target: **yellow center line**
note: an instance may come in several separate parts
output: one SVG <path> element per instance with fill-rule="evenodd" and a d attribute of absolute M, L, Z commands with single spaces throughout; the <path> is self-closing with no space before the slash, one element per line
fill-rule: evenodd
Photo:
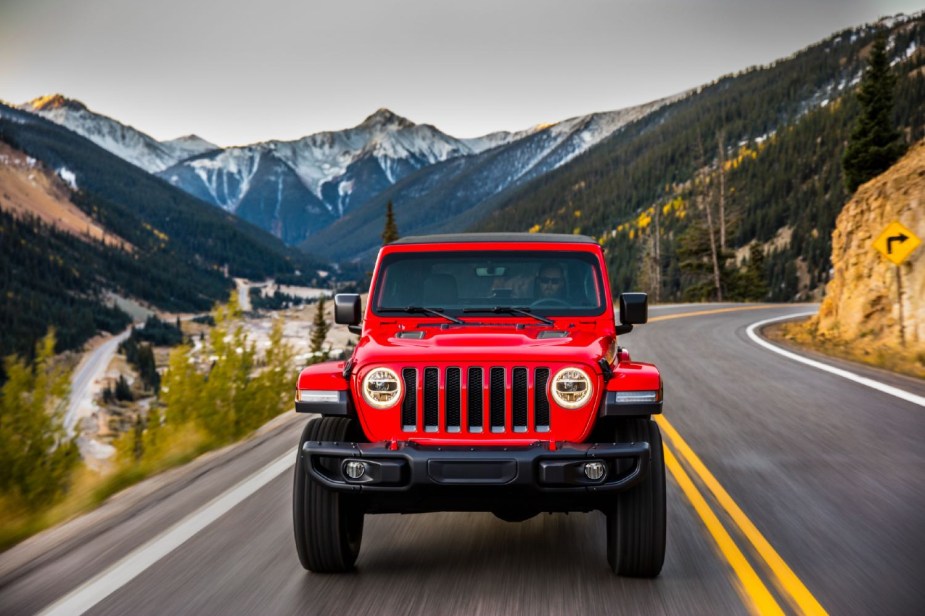
<path fill-rule="evenodd" d="M 739 306 L 683 313 L 656 316 L 648 319 L 648 323 L 656 322 L 666 320 L 697 316 L 703 316 L 723 313 L 762 309 L 775 308 L 780 308 L 781 306 L 777 304 L 764 304 L 760 305 Z"/>
<path fill-rule="evenodd" d="M 783 611 L 715 514 L 668 447 L 663 447 L 666 466 L 699 515 L 716 542 L 720 550 L 735 572 L 752 604 L 753 612 L 760 614 L 777 614 L 784 615 Z"/>
<path fill-rule="evenodd" d="M 710 490 L 719 503 L 754 547 L 776 577 L 779 585 L 794 601 L 802 613 L 813 615 L 823 615 L 827 613 L 810 592 L 739 507 L 675 429 L 664 416 L 654 416 L 655 420 L 671 442 L 692 469 Z"/>

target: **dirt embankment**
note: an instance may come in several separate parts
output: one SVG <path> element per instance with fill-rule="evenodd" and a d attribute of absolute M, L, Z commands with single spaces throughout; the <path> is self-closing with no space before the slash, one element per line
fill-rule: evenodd
<path fill-rule="evenodd" d="M 35 216 L 49 225 L 83 239 L 101 241 L 128 251 L 133 250 L 131 244 L 107 231 L 71 202 L 69 182 L 76 187 L 76 179 L 71 171 L 64 168 L 57 170 L 57 174 L 51 172 L 33 159 L 0 141 L 0 208 L 8 211 L 19 217 Z"/>
<path fill-rule="evenodd" d="M 898 222 L 925 242 L 925 140 L 910 148 L 908 153 L 886 172 L 861 186 L 839 215 L 833 235 L 833 274 L 818 316 L 802 327 L 791 327 L 789 333 L 794 338 L 831 352 L 925 378 L 925 243 L 912 251 L 901 265 L 894 265 L 874 247 L 875 241 L 891 223 Z M 894 250 L 903 249 L 900 233 L 891 245 Z"/>

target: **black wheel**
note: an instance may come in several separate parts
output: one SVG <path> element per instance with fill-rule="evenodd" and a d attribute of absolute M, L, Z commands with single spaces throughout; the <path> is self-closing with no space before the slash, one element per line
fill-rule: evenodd
<path fill-rule="evenodd" d="M 651 457 L 648 472 L 642 482 L 631 489 L 618 495 L 616 502 L 606 513 L 608 562 L 617 575 L 635 577 L 657 577 L 664 563 L 666 527 L 665 471 L 661 437 L 657 424 L 649 419 L 627 419 L 617 424 L 616 442 L 633 442 L 648 441 L 651 446 Z"/>
<path fill-rule="evenodd" d="M 354 497 L 329 490 L 311 477 L 303 463 L 301 454 L 297 454 L 294 476 L 293 497 L 293 523 L 296 546 L 300 562 L 305 569 L 319 573 L 333 573 L 352 570 L 359 552 L 362 538 L 364 514 L 361 504 Z M 359 441 L 357 426 L 353 420 L 339 417 L 321 417 L 312 420 L 306 425 L 300 441 L 299 453 L 305 441 Z"/>

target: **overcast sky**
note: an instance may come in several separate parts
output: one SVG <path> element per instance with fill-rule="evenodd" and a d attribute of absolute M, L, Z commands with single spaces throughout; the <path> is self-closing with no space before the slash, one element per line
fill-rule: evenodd
<path fill-rule="evenodd" d="M 784 57 L 839 30 L 900 12 L 912 14 L 925 8 L 917 0 L 324 0 L 0 0 L 0 99 L 18 104 L 43 94 L 59 92 L 84 102 L 88 107 L 165 140 L 193 132 L 222 146 L 296 137 L 354 126 L 382 106 L 417 123 L 429 123 L 454 136 L 471 137 L 498 130 L 517 130 L 578 115 L 636 105 L 692 88 L 726 74 Z"/>

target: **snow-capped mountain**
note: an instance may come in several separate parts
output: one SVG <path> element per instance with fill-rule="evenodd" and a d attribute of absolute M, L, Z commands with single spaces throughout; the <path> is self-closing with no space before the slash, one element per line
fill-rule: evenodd
<path fill-rule="evenodd" d="M 253 146 L 217 150 L 195 158 L 189 159 L 158 174 L 169 182 L 202 200 L 234 213 L 279 237 L 289 244 L 296 243 L 332 222 L 335 218 L 323 202 L 310 191 L 290 165 L 281 159 L 268 144 Z"/>
<path fill-rule="evenodd" d="M 162 143 L 150 136 L 132 127 L 90 110 L 82 103 L 59 94 L 41 96 L 19 107 L 24 110 L 40 115 L 77 133 L 123 159 L 151 173 L 161 171 L 185 158 L 210 150 L 217 149 L 215 145 L 193 135 Z"/>
<path fill-rule="evenodd" d="M 293 141 L 274 141 L 226 149 L 185 161 L 160 173 L 162 177 L 182 188 L 230 211 L 235 211 L 255 185 L 251 179 L 261 160 L 269 155 L 287 164 L 311 193 L 324 204 L 333 216 L 340 217 L 353 206 L 366 200 L 410 173 L 439 161 L 476 153 L 482 149 L 505 141 L 509 134 L 496 134 L 488 138 L 468 140 L 455 139 L 428 125 L 418 125 L 385 109 L 380 109 L 354 128 L 318 133 Z"/>
<path fill-rule="evenodd" d="M 363 256 L 380 245 L 386 201 L 393 201 L 401 218 L 400 230 L 403 235 L 464 230 L 481 217 L 489 214 L 500 196 L 531 180 L 562 166 L 627 125 L 682 97 L 687 93 L 635 107 L 573 118 L 551 125 L 531 129 L 502 140 L 495 146 L 470 156 L 456 158 L 421 169 L 345 214 L 340 220 L 308 238 L 301 246 L 307 250 L 326 254 L 335 259 L 347 259 Z"/>
<path fill-rule="evenodd" d="M 436 215 L 440 221 L 466 207 L 472 207 L 503 190 L 559 167 L 622 127 L 667 103 L 669 99 L 625 110 L 593 114 L 516 132 L 498 132 L 475 138 L 457 139 L 428 124 L 416 124 L 386 109 L 379 109 L 355 127 L 337 131 L 326 131 L 291 141 L 277 140 L 237 147 L 221 148 L 192 134 L 162 143 L 133 128 L 93 112 L 83 104 L 56 94 L 36 99 L 20 107 L 51 120 L 87 138 L 120 157 L 156 175 L 200 199 L 238 215 L 271 232 L 291 244 L 299 243 L 402 183 L 412 175 L 430 179 L 413 182 L 400 193 L 440 193 L 439 178 L 453 182 L 454 193 Z M 427 169 L 455 159 L 468 162 L 425 173 Z M 466 175 L 466 183 L 447 175 L 450 168 Z"/>
<path fill-rule="evenodd" d="M 163 147 L 172 155 L 176 162 L 211 151 L 220 149 L 218 146 L 194 134 L 187 135 L 171 140 L 160 142 Z"/>

